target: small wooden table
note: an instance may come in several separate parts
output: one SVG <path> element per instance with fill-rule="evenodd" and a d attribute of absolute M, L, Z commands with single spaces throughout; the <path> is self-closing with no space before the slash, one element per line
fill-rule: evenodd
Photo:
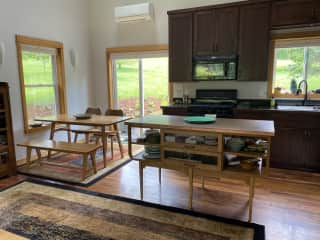
<path fill-rule="evenodd" d="M 119 135 L 117 124 L 126 121 L 130 119 L 129 117 L 112 116 L 100 115 L 94 115 L 89 119 L 76 119 L 74 116 L 66 114 L 58 114 L 60 115 L 56 115 L 44 117 L 38 117 L 34 120 L 37 121 L 47 122 L 51 123 L 50 140 L 53 140 L 55 131 L 56 124 L 66 124 L 69 129 L 71 124 L 72 125 L 89 126 L 100 128 L 101 130 L 102 142 L 103 152 L 104 166 L 105 168 L 107 164 L 106 151 L 107 153 L 106 132 L 106 127 L 113 126 Z M 120 145 L 121 147 L 122 149 L 122 145 Z"/>
<path fill-rule="evenodd" d="M 203 177 L 216 177 L 231 178 L 245 181 L 249 186 L 249 222 L 252 218 L 252 210 L 256 177 L 264 175 L 269 168 L 271 139 L 275 133 L 273 121 L 263 121 L 235 119 L 221 119 L 219 117 L 215 123 L 207 124 L 190 124 L 185 122 L 183 117 L 160 115 L 158 116 L 149 116 L 133 119 L 126 122 L 128 126 L 129 156 L 135 160 L 139 160 L 140 190 L 140 196 L 143 200 L 143 169 L 148 166 L 159 168 L 159 181 L 161 184 L 161 168 L 174 170 L 186 173 L 189 177 L 189 207 L 192 208 L 193 177 L 196 175 Z M 266 141 L 266 146 L 263 153 L 241 152 L 233 152 L 225 148 L 224 138 L 229 136 L 235 137 L 238 136 L 243 137 L 260 138 Z M 224 155 L 227 153 L 248 158 L 261 158 L 264 162 L 264 167 L 261 166 L 251 171 L 246 171 L 238 167 L 226 167 L 224 163 Z M 160 144 L 151 144 L 142 142 L 134 142 L 131 135 L 132 128 L 147 128 L 160 130 Z M 182 142 L 170 142 L 165 139 L 169 135 L 183 136 L 212 137 L 217 139 L 217 145 L 199 144 L 201 145 Z M 141 153 L 139 157 L 132 155 L 132 144 L 136 144 L 160 147 L 160 157 L 157 159 L 144 158 Z M 189 155 L 188 159 L 175 156 L 173 157 L 168 154 L 170 152 L 176 152 Z M 205 160 L 195 160 L 194 155 L 203 155 Z"/>

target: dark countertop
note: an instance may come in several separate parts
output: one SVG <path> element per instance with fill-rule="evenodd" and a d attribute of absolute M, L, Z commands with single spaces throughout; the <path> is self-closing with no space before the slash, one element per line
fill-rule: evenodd
<path fill-rule="evenodd" d="M 304 113 L 311 113 L 320 114 L 320 110 L 315 110 L 309 109 L 311 110 L 292 109 L 283 109 L 273 108 L 265 106 L 244 106 L 238 105 L 235 109 L 234 107 L 234 111 L 259 111 L 268 112 L 266 111 L 273 112 L 277 112 Z M 196 105 L 190 104 L 174 104 L 166 106 L 161 106 L 161 108 L 180 108 L 196 107 Z"/>
<path fill-rule="evenodd" d="M 261 108 L 243 107 L 238 107 L 233 110 L 235 111 L 240 111 L 238 112 L 244 111 L 248 112 L 252 111 L 271 112 L 277 112 L 292 113 L 296 113 L 313 114 L 319 114 L 320 116 L 320 110 L 315 110 L 309 109 L 311 110 L 292 109 L 287 109 L 269 108 Z"/>
<path fill-rule="evenodd" d="M 163 106 L 159 106 L 162 108 L 185 108 L 190 107 L 195 105 L 189 104 L 171 104 L 173 105 Z"/>

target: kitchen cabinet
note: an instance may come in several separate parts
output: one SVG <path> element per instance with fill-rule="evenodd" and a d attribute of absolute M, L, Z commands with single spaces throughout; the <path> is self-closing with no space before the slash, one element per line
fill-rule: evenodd
<path fill-rule="evenodd" d="M 194 55 L 209 55 L 213 53 L 215 48 L 215 42 L 214 37 L 216 30 L 215 32 L 214 12 L 211 10 L 207 11 L 194 12 L 194 21 L 193 42 L 193 49 Z"/>
<path fill-rule="evenodd" d="M 299 170 L 305 168 L 305 134 L 306 130 L 297 128 L 276 128 L 276 134 L 272 142 L 271 149 L 271 167 L 290 169 L 295 169 Z"/>
<path fill-rule="evenodd" d="M 193 13 L 185 13 L 179 14 L 169 15 L 169 82 L 187 82 L 192 81 L 192 40 L 193 18 Z"/>
<path fill-rule="evenodd" d="M 237 53 L 238 40 L 239 24 L 239 7 L 227 7 L 225 8 L 220 8 L 212 10 L 208 10 L 198 11 L 194 13 L 193 49 L 194 55 L 214 55 L 221 56 L 236 55 Z"/>
<path fill-rule="evenodd" d="M 306 25 L 315 23 L 320 21 L 319 15 L 319 5 L 318 0 L 285 0 L 283 1 L 277 1 L 272 3 L 272 27 L 290 27 L 290 25 Z"/>
<path fill-rule="evenodd" d="M 247 5 L 240 7 L 240 27 L 239 50 L 238 80 L 245 81 L 266 81 L 267 79 L 268 62 L 269 46 L 269 33 L 270 3 L 263 3 L 261 4 L 257 4 Z"/>
<path fill-rule="evenodd" d="M 320 128 L 314 128 L 312 129 L 307 129 L 305 135 L 306 133 L 306 144 L 305 144 L 307 149 L 304 151 L 308 153 L 308 154 L 305 159 L 305 167 L 308 169 L 317 170 L 315 171 L 320 172 L 320 147 L 319 143 L 320 137 Z"/>
<path fill-rule="evenodd" d="M 320 149 L 319 145 L 320 133 L 320 128 L 319 124 L 320 117 L 320 113 L 316 112 L 305 112 L 285 111 L 269 110 L 247 109 L 235 109 L 234 114 L 236 118 L 260 120 L 274 120 L 275 124 L 275 135 L 272 141 L 271 150 L 271 157 L 270 161 L 271 167 L 298 170 L 305 170 L 309 171 L 320 172 Z"/>

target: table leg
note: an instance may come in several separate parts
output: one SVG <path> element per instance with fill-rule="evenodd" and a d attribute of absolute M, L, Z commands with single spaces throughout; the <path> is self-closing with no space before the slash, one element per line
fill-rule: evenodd
<path fill-rule="evenodd" d="M 89 155 L 85 154 L 83 156 L 83 164 L 82 168 L 83 166 L 82 173 L 82 180 L 85 180 L 87 173 L 87 164 L 88 156 Z"/>
<path fill-rule="evenodd" d="M 55 129 L 55 125 L 56 125 L 53 121 L 51 124 L 50 136 L 50 140 L 53 140 L 54 139 Z M 51 157 L 51 150 L 48 151 L 48 157 L 47 155 L 48 161 Z"/>
<path fill-rule="evenodd" d="M 70 124 L 65 125 L 67 126 L 67 133 L 68 143 L 71 143 L 71 131 Z"/>
<path fill-rule="evenodd" d="M 124 156 L 123 150 L 123 146 L 121 141 L 121 137 L 119 131 L 118 125 L 116 123 L 114 126 L 114 130 L 116 131 L 116 135 L 118 142 L 121 155 L 121 158 L 125 157 Z"/>
<path fill-rule="evenodd" d="M 107 164 L 107 155 L 106 157 L 107 149 L 107 144 L 106 140 L 107 141 L 105 129 L 105 126 L 101 126 L 101 137 L 103 152 L 104 168 L 106 168 Z"/>
<path fill-rule="evenodd" d="M 163 169 L 159 168 L 158 169 L 159 185 L 160 184 L 161 186 L 161 170 Z"/>
<path fill-rule="evenodd" d="M 40 149 L 36 149 L 36 151 L 39 163 L 41 166 L 41 150 Z"/>
<path fill-rule="evenodd" d="M 92 167 L 94 171 L 94 173 L 97 173 L 96 160 L 95 158 L 96 152 L 95 150 L 94 152 L 90 153 L 91 163 L 92 161 Z"/>
<path fill-rule="evenodd" d="M 193 206 L 192 202 L 193 196 L 193 169 L 191 166 L 189 169 L 189 207 L 191 210 Z"/>
<path fill-rule="evenodd" d="M 140 199 L 143 200 L 143 166 L 141 160 L 139 163 L 139 170 L 140 186 Z"/>
<path fill-rule="evenodd" d="M 26 152 L 26 156 L 27 154 L 26 159 L 28 167 L 32 166 L 31 165 L 31 158 L 32 148 L 28 147 L 27 146 Z"/>
<path fill-rule="evenodd" d="M 251 222 L 252 220 L 253 205 L 253 201 L 255 192 L 255 177 L 251 177 L 250 179 L 249 190 L 249 213 L 248 222 Z"/>
<path fill-rule="evenodd" d="M 130 125 L 129 127 L 128 125 L 128 152 L 130 159 L 133 159 L 132 152 L 132 139 L 131 130 L 132 130 Z"/>

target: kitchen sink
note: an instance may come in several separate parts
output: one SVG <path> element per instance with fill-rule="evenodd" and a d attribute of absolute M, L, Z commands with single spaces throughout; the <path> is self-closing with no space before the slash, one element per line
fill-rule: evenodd
<path fill-rule="evenodd" d="M 277 109 L 281 110 L 296 111 L 320 111 L 320 106 L 278 106 Z"/>

